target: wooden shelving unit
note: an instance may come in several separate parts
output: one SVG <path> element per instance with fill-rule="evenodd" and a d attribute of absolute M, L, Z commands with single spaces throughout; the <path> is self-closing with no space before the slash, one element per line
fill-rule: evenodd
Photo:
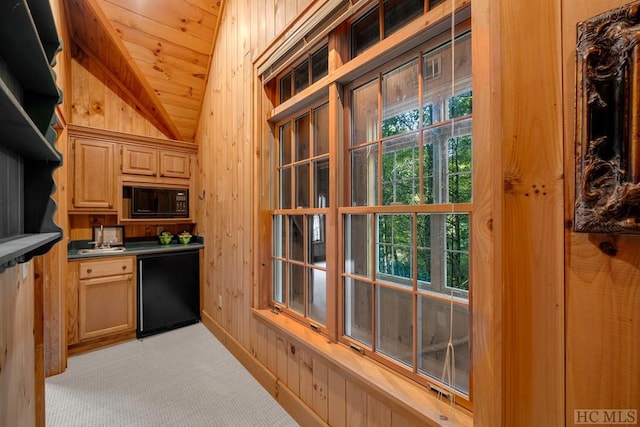
<path fill-rule="evenodd" d="M 55 108 L 62 98 L 52 68 L 56 54 L 60 49 L 60 43 L 48 0 L 14 0 L 10 2 L 0 2 L 0 58 L 0 131 L 2 135 L 0 139 L 0 274 L 8 267 L 30 260 L 34 256 L 46 253 L 62 236 L 61 230 L 53 221 L 53 214 L 57 206 L 51 196 L 56 188 L 51 174 L 62 164 L 61 154 L 55 148 L 56 134 L 53 127 L 56 123 Z"/>

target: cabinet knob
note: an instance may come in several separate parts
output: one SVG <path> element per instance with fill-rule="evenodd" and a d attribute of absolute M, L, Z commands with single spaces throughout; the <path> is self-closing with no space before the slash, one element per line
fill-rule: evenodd
<path fill-rule="evenodd" d="M 122 270 L 126 270 L 127 266 L 126 268 L 126 265 L 123 265 L 122 268 Z"/>
<path fill-rule="evenodd" d="M 91 273 L 92 271 L 93 270 L 89 268 L 88 270 L 87 268 L 87 273 Z"/>

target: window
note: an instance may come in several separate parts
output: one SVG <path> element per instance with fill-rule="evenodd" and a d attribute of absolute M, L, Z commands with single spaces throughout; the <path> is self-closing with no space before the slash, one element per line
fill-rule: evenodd
<path fill-rule="evenodd" d="M 352 57 L 355 57 L 374 44 L 387 37 L 408 22 L 417 17 L 422 15 L 424 11 L 424 0 L 379 0 L 379 4 L 364 15 L 352 24 L 351 32 L 352 44 Z"/>
<path fill-rule="evenodd" d="M 458 37 L 454 42 L 420 52 L 402 61 L 383 67 L 373 77 L 350 85 L 351 129 L 347 150 L 350 167 L 350 207 L 339 208 L 344 226 L 342 286 L 345 340 L 358 345 L 375 357 L 420 378 L 441 381 L 449 339 L 454 347 L 456 390 L 466 396 L 469 392 L 469 246 L 472 187 L 471 127 L 472 113 L 470 32 Z"/>
<path fill-rule="evenodd" d="M 326 250 L 324 237 L 329 196 L 328 107 L 326 103 L 309 109 L 278 125 L 279 159 L 277 168 L 279 180 L 277 195 L 279 208 L 273 212 L 273 247 L 272 251 L 273 273 L 273 301 L 305 321 L 318 326 L 326 324 Z"/>
<path fill-rule="evenodd" d="M 325 45 L 315 51 L 296 66 L 279 79 L 280 93 L 280 103 L 284 102 L 300 92 L 323 77 L 327 75 L 328 71 L 328 46 Z"/>
<path fill-rule="evenodd" d="M 279 90 L 270 85 L 269 94 L 283 102 L 333 71 L 339 77 L 326 79 L 328 87 L 277 108 L 271 125 L 274 132 L 272 189 L 271 222 L 271 303 L 287 315 L 347 345 L 362 350 L 365 355 L 419 383 L 443 389 L 453 385 L 454 393 L 469 404 L 470 380 L 470 247 L 473 182 L 472 136 L 471 39 L 468 20 L 460 25 L 453 43 L 450 33 L 419 33 L 424 42 L 417 47 L 391 47 L 393 60 L 349 68 L 347 74 L 328 68 L 328 45 L 302 58 L 278 76 Z M 379 0 L 374 7 L 345 26 L 339 25 L 327 38 L 338 51 L 361 52 L 424 13 L 425 1 Z M 447 357 L 453 357 L 454 383 L 443 377 Z M 438 2 L 428 1 L 429 8 Z"/>

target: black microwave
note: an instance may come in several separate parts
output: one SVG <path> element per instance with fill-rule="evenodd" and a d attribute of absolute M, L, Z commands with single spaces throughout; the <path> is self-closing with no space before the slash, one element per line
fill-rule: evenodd
<path fill-rule="evenodd" d="M 131 187 L 131 218 L 185 218 L 189 217 L 189 194 L 188 189 L 160 188 L 143 187 Z"/>

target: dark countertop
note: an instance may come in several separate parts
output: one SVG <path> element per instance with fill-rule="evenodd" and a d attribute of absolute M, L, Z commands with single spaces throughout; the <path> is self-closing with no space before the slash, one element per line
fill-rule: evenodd
<path fill-rule="evenodd" d="M 181 244 L 177 239 L 176 235 L 170 245 L 161 245 L 157 237 L 152 239 L 143 239 L 127 242 L 125 242 L 126 251 L 118 252 L 92 253 L 88 254 L 78 254 L 79 249 L 87 249 L 93 246 L 89 244 L 89 240 L 85 240 L 71 241 L 68 245 L 68 250 L 67 257 L 69 261 L 81 259 L 101 257 L 126 256 L 133 256 L 147 254 L 184 251 L 204 248 L 204 238 L 201 236 L 193 236 L 190 243 L 186 244 Z"/>

